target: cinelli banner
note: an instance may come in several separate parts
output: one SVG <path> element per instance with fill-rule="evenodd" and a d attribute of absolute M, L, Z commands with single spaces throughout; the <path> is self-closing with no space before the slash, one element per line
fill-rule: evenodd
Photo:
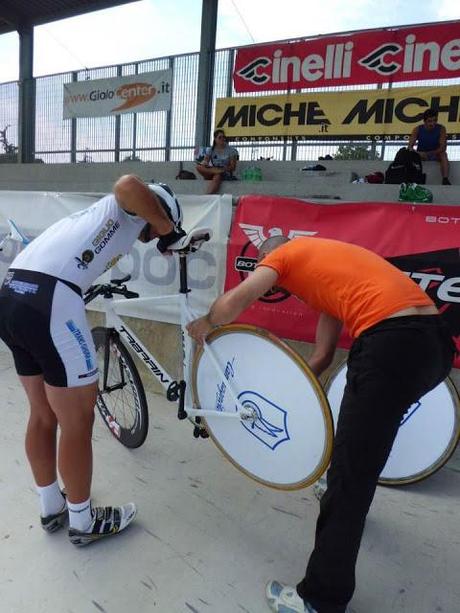
<path fill-rule="evenodd" d="M 448 324 L 457 346 L 460 351 L 460 209 L 454 206 L 387 203 L 353 203 L 326 205 L 273 196 L 244 196 L 240 198 L 232 228 L 227 256 L 226 290 L 238 285 L 255 266 L 258 248 L 265 238 L 279 234 L 292 238 L 300 236 L 332 238 L 359 245 L 378 253 L 410 276 L 432 298 Z M 283 338 L 310 342 L 314 342 L 318 314 L 295 298 L 279 292 L 263 297 L 244 312 L 238 321 L 263 327 Z M 349 348 L 352 340 L 344 333 L 338 346 Z M 460 356 L 455 363 L 460 369 Z"/>
<path fill-rule="evenodd" d="M 427 79 L 453 78 L 460 76 L 460 21 L 445 22 L 366 31 L 322 37 L 301 41 L 250 46 L 237 51 L 233 78 L 236 92 L 249 92 L 312 88 L 359 84 L 396 82 Z"/>
<path fill-rule="evenodd" d="M 415 125 L 422 122 L 423 112 L 428 108 L 436 108 L 439 113 L 439 120 L 446 128 L 449 138 L 460 138 L 460 86 L 439 87 L 398 88 L 385 90 L 365 90 L 324 93 L 317 92 L 297 94 L 217 99 L 215 127 L 224 129 L 228 137 L 233 140 L 273 140 L 291 137 L 300 140 L 319 139 L 349 139 L 354 137 L 372 140 L 395 140 L 407 137 Z"/>
<path fill-rule="evenodd" d="M 144 73 L 128 76 L 94 80 L 78 81 L 64 84 L 63 101 L 63 119 L 81 117 L 99 117 L 117 115 L 126 113 L 169 110 L 171 105 L 171 70 Z"/>

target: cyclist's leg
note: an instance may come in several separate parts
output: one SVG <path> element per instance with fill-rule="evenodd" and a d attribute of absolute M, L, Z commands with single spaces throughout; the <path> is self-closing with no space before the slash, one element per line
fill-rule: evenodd
<path fill-rule="evenodd" d="M 61 431 L 59 443 L 58 458 L 59 471 L 65 484 L 68 500 L 72 503 L 80 503 L 89 500 L 92 474 L 92 446 L 91 439 L 94 420 L 94 409 L 97 393 L 97 383 L 79 387 L 57 387 L 45 383 L 46 396 L 59 424 Z"/>
<path fill-rule="evenodd" d="M 36 484 L 40 487 L 45 487 L 55 482 L 57 478 L 56 467 L 56 443 L 57 419 L 48 402 L 45 392 L 43 374 L 32 376 L 19 376 L 21 382 L 27 395 L 30 407 L 30 414 L 27 427 L 25 443 L 26 452 Z"/>

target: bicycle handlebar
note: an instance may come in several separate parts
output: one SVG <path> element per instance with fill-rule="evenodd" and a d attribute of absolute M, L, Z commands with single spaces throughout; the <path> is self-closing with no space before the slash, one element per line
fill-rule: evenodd
<path fill-rule="evenodd" d="M 140 297 L 138 293 L 130 291 L 126 286 L 121 284 L 126 280 L 132 278 L 128 275 L 123 279 L 113 280 L 109 283 L 90 286 L 84 295 L 84 303 L 87 304 L 100 295 L 107 299 L 112 298 L 115 293 L 123 296 L 128 299 L 136 298 Z"/>
<path fill-rule="evenodd" d="M 128 274 L 127 275 L 120 279 L 111 279 L 110 283 L 114 285 L 120 286 L 121 285 L 131 280 L 131 276 L 132 275 Z"/>

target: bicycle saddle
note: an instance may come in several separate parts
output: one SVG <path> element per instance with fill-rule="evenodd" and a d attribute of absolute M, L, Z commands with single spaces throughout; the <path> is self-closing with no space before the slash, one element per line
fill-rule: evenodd
<path fill-rule="evenodd" d="M 168 251 L 185 251 L 194 252 L 198 250 L 204 242 L 209 241 L 212 236 L 212 229 L 205 227 L 192 228 L 184 237 L 183 237 L 168 247 Z"/>

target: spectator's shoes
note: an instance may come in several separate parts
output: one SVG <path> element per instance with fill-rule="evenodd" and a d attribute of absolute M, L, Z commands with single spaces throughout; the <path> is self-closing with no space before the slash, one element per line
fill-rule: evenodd
<path fill-rule="evenodd" d="M 447 177 L 444 177 L 442 180 L 442 185 L 451 185 L 451 183 Z"/>
<path fill-rule="evenodd" d="M 422 186 L 415 183 L 402 183 L 400 186 L 399 196 L 398 200 L 401 202 L 426 203 L 433 203 L 433 193 L 427 188 Z"/>
<path fill-rule="evenodd" d="M 125 529 L 135 518 L 137 511 L 136 507 L 134 503 L 128 503 L 118 507 L 96 507 L 92 510 L 93 520 L 87 531 L 81 531 L 71 528 L 69 530 L 69 538 L 72 543 L 77 546 L 84 546 L 107 537 L 115 535 Z"/>
<path fill-rule="evenodd" d="M 266 587 L 266 596 L 270 609 L 276 613 L 317 613 L 309 604 L 304 602 L 297 593 L 296 589 L 285 585 L 275 580 L 271 580 Z"/>
<path fill-rule="evenodd" d="M 67 504 L 65 501 L 62 510 L 55 514 L 51 514 L 45 517 L 40 516 L 41 524 L 42 528 L 47 532 L 52 533 L 56 531 L 65 526 L 68 520 L 68 513 Z"/>
<path fill-rule="evenodd" d="M 326 478 L 321 477 L 315 484 L 313 488 L 313 490 L 314 494 L 318 501 L 320 501 L 327 489 L 327 482 Z"/>

